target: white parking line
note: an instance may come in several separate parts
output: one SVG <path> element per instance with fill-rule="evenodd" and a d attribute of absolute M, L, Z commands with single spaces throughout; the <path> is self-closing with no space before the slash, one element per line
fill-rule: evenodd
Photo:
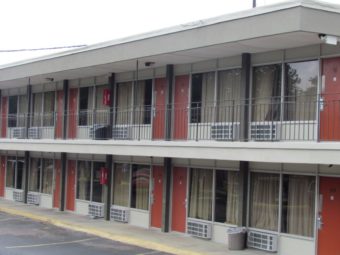
<path fill-rule="evenodd" d="M 63 242 L 50 243 L 40 244 L 27 245 L 21 246 L 14 246 L 4 247 L 7 249 L 12 249 L 29 248 L 41 247 L 50 246 L 61 245 L 68 244 L 84 242 L 99 239 L 97 238 L 89 238 L 85 239 L 71 241 Z"/>

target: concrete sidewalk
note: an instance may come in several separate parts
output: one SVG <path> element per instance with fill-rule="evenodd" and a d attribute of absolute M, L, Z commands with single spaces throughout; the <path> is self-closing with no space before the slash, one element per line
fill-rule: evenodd
<path fill-rule="evenodd" d="M 102 219 L 90 219 L 89 217 L 77 215 L 69 212 L 62 212 L 52 209 L 46 209 L 31 205 L 0 199 L 0 211 L 29 218 L 40 221 L 47 222 L 53 225 L 106 238 L 124 243 L 174 254 L 197 255 L 209 254 L 214 255 L 242 255 L 267 254 L 260 251 L 249 249 L 242 251 L 229 251 L 225 245 L 190 237 L 181 234 L 171 233 L 163 233 L 157 230 L 151 229 L 145 229 L 125 224 L 110 221 L 106 221 Z"/>

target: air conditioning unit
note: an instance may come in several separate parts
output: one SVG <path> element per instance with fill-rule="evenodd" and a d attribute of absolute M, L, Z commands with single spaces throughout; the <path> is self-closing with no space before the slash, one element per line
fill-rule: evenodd
<path fill-rule="evenodd" d="M 275 123 L 269 123 L 261 124 L 253 123 L 251 124 L 251 128 L 250 135 L 252 140 L 261 141 L 266 141 L 279 140 L 280 135 L 279 134 L 279 125 Z"/>
<path fill-rule="evenodd" d="M 107 125 L 98 124 L 94 124 L 90 129 L 89 131 L 89 135 L 91 139 L 98 140 L 104 140 L 109 139 L 109 126 Z"/>
<path fill-rule="evenodd" d="M 193 236 L 205 239 L 211 239 L 212 233 L 212 227 L 211 223 L 209 223 L 203 222 L 198 220 L 188 219 L 187 224 L 187 233 Z"/>
<path fill-rule="evenodd" d="M 276 252 L 277 251 L 277 247 L 278 239 L 277 235 L 262 232 L 254 231 L 248 231 L 247 246 L 253 248 L 259 249 L 272 252 Z"/>
<path fill-rule="evenodd" d="M 239 123 L 215 123 L 217 124 L 212 124 L 211 129 L 211 139 L 217 140 L 220 141 L 224 141 L 233 140 L 237 138 L 239 133 Z"/>
<path fill-rule="evenodd" d="M 103 218 L 104 216 L 104 204 L 100 203 L 90 203 L 88 206 L 88 215 L 93 218 Z"/>
<path fill-rule="evenodd" d="M 24 194 L 23 190 L 14 190 L 13 193 L 13 200 L 17 202 L 23 202 L 24 200 Z"/>
<path fill-rule="evenodd" d="M 16 128 L 12 128 L 12 137 L 15 138 L 20 139 L 24 139 L 26 135 L 26 128 L 24 127 L 14 127 Z"/>
<path fill-rule="evenodd" d="M 115 206 L 111 206 L 110 213 L 110 218 L 114 220 L 115 221 L 126 223 L 128 223 L 129 219 L 129 214 L 130 214 L 128 209 L 121 207 Z"/>
<path fill-rule="evenodd" d="M 131 139 L 132 135 L 132 127 L 130 126 L 117 126 L 112 128 L 112 137 L 113 139 L 122 140 L 126 140 Z"/>
<path fill-rule="evenodd" d="M 32 127 L 28 129 L 28 138 L 31 139 L 41 139 L 41 134 L 42 132 L 41 127 Z"/>
<path fill-rule="evenodd" d="M 28 204 L 39 205 L 40 203 L 40 195 L 39 193 L 29 192 L 28 191 L 27 198 L 27 202 Z"/>

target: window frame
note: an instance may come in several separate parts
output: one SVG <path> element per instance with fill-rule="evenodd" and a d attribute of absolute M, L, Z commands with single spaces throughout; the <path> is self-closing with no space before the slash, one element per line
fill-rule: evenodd
<path fill-rule="evenodd" d="M 42 194 L 47 195 L 53 196 L 54 192 L 55 180 L 55 159 L 53 158 L 46 158 L 34 157 L 30 157 L 29 162 L 29 172 L 28 177 L 30 181 L 31 176 L 32 166 L 32 160 L 35 159 L 41 161 L 38 163 L 40 163 L 38 167 L 39 175 L 39 186 L 38 191 L 32 191 L 30 190 L 30 186 L 28 183 L 28 192 L 34 192 Z M 43 188 L 43 170 L 45 166 L 45 160 L 51 160 L 53 165 L 52 179 L 51 182 L 51 193 L 44 193 L 42 192 Z"/>

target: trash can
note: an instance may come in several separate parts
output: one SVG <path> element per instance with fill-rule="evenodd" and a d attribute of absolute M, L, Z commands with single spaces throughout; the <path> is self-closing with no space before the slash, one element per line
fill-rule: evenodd
<path fill-rule="evenodd" d="M 233 227 L 235 228 L 230 228 L 227 230 L 228 238 L 228 246 L 229 250 L 242 250 L 245 248 L 246 236 L 246 228 L 242 227 Z"/>

